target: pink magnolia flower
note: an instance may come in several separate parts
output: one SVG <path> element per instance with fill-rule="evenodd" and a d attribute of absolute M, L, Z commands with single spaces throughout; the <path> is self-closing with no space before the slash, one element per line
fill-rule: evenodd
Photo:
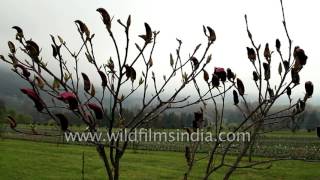
<path fill-rule="evenodd" d="M 215 73 L 220 73 L 225 71 L 224 68 L 219 67 L 215 67 L 214 72 Z"/>
<path fill-rule="evenodd" d="M 87 104 L 90 109 L 93 110 L 97 119 L 102 119 L 103 117 L 103 112 L 101 107 L 93 103 L 89 103 Z"/>
<path fill-rule="evenodd" d="M 218 76 L 221 81 L 224 82 L 226 81 L 227 74 L 225 70 L 223 69 L 225 68 L 216 67 L 214 71 L 214 74 Z"/>
<path fill-rule="evenodd" d="M 68 103 L 70 108 L 71 109 L 73 110 L 78 108 L 78 102 L 76 97 L 74 93 L 70 92 L 62 92 L 64 93 L 60 93 L 58 97 L 58 99 Z"/>
<path fill-rule="evenodd" d="M 33 89 L 25 88 L 23 88 L 21 89 L 22 93 L 26 94 L 29 98 L 33 100 L 38 111 L 42 111 L 44 107 L 44 104 L 42 100 Z"/>

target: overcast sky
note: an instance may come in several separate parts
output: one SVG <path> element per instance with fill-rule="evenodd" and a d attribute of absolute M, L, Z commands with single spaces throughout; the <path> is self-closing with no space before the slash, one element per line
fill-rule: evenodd
<path fill-rule="evenodd" d="M 42 48 L 42 55 L 45 59 L 51 55 L 50 39 L 49 34 L 61 35 L 74 50 L 80 46 L 78 35 L 73 21 L 79 19 L 86 23 L 90 30 L 96 34 L 95 41 L 95 49 L 100 62 L 105 61 L 114 53 L 103 24 L 96 9 L 100 7 L 106 8 L 115 19 L 122 19 L 124 23 L 128 15 L 132 14 L 132 39 L 142 45 L 142 40 L 136 37 L 144 32 L 143 22 L 148 22 L 153 30 L 160 30 L 157 46 L 154 57 L 154 67 L 158 67 L 154 71 L 165 75 L 169 70 L 169 56 L 170 52 L 174 53 L 177 46 L 176 37 L 182 39 L 185 46 L 183 50 L 185 59 L 196 45 L 206 40 L 203 34 L 202 25 L 208 25 L 214 28 L 218 37 L 211 52 L 213 56 L 213 61 L 206 69 L 211 73 L 214 67 L 231 67 L 242 80 L 252 79 L 252 68 L 246 56 L 246 46 L 250 46 L 245 27 L 244 14 L 248 15 L 250 29 L 257 44 L 261 43 L 263 48 L 267 41 L 274 51 L 275 38 L 279 38 L 283 44 L 282 48 L 285 54 L 288 44 L 282 24 L 282 16 L 279 0 L 244 0 L 240 1 L 234 0 L 146 0 L 1 0 L 0 13 L 0 54 L 7 54 L 7 40 L 14 40 L 15 31 L 10 28 L 15 24 L 23 28 L 25 36 L 33 38 Z M 301 74 L 301 83 L 311 79 L 315 85 L 316 94 L 320 83 L 319 73 L 320 63 L 319 47 L 320 33 L 319 20 L 315 17 L 320 17 L 319 4 L 316 0 L 301 1 L 295 0 L 284 0 L 288 29 L 294 44 L 304 49 L 309 58 L 306 66 Z M 113 27 L 117 37 L 121 40 L 124 36 L 122 28 L 113 20 Z M 272 65 L 276 70 L 279 63 L 278 55 L 275 54 Z M 297 95 L 303 95 L 304 86 L 301 86 Z M 88 71 L 88 66 L 81 66 L 83 71 Z M 136 51 L 130 51 L 131 59 Z M 54 69 L 54 64 L 50 65 Z"/>

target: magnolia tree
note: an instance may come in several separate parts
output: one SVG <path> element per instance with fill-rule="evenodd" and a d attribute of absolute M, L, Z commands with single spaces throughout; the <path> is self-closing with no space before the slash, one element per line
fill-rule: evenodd
<path fill-rule="evenodd" d="M 198 76 L 210 61 L 212 57 L 208 53 L 216 38 L 214 30 L 210 27 L 206 27 L 208 32 L 204 36 L 206 40 L 204 50 L 199 52 L 201 44 L 197 45 L 188 58 L 184 59 L 180 56 L 182 41 L 177 39 L 178 45 L 175 55 L 170 54 L 171 73 L 163 77 L 164 80 L 160 82 L 153 70 L 153 55 L 159 31 L 153 31 L 149 25 L 145 23 L 145 33 L 138 36 L 142 38 L 143 44 L 134 43 L 139 52 L 132 58 L 128 57 L 130 46 L 130 38 L 131 15 L 124 24 L 120 19 L 116 22 L 123 28 L 126 39 L 126 44 L 124 48 L 124 54 L 120 54 L 120 47 L 113 31 L 114 22 L 107 11 L 100 7 L 97 11 L 101 15 L 102 21 L 113 45 L 116 56 L 101 64 L 96 59 L 93 43 L 94 35 L 85 23 L 79 20 L 74 21 L 82 43 L 80 49 L 74 50 L 59 36 L 51 36 L 52 42 L 52 57 L 59 65 L 59 71 L 55 72 L 47 66 L 48 58 L 42 57 L 39 45 L 34 41 L 28 38 L 21 28 L 17 26 L 11 27 L 17 31 L 16 38 L 17 43 L 8 42 L 10 52 L 8 57 L 0 56 L 2 60 L 13 67 L 12 71 L 29 83 L 28 87 L 21 88 L 21 92 L 28 96 L 34 103 L 35 108 L 41 113 L 50 116 L 61 128 L 63 132 L 72 133 L 66 113 L 71 113 L 85 124 L 88 132 L 95 133 L 102 131 L 100 121 L 107 125 L 107 132 L 110 136 L 114 133 L 129 136 L 134 129 L 157 118 L 159 114 L 169 109 L 196 104 L 201 98 L 190 100 L 190 95 L 185 97 L 180 95 L 183 89 Z M 105 142 L 95 139 L 89 142 L 93 144 L 102 160 L 109 179 L 119 179 L 120 161 L 129 145 L 128 137 L 121 139 L 113 139 L 109 142 Z M 132 117 L 125 119 L 124 112 L 124 105 L 133 94 L 140 90 L 134 97 L 139 96 L 139 109 Z M 93 66 L 101 84 L 95 87 L 86 72 L 79 72 L 79 62 Z M 47 133 L 31 132 L 20 129 L 13 117 L 9 116 L 8 120 L 12 129 L 19 133 L 51 136 Z M 137 73 L 136 67 L 139 60 L 144 65 L 142 73 Z M 174 90 L 169 91 L 172 82 L 175 86 Z M 19 51 L 28 58 L 22 58 Z M 105 99 L 109 94 L 111 99 Z M 182 80 L 177 82 L 176 77 Z M 85 62 L 82 57 L 87 58 Z M 130 86 L 131 90 L 127 91 Z"/>
<path fill-rule="evenodd" d="M 125 131 L 130 132 L 146 123 L 155 119 L 163 112 L 169 109 L 182 108 L 193 105 L 203 105 L 200 111 L 194 113 L 193 127 L 186 130 L 190 134 L 209 125 L 216 138 L 223 131 L 225 99 L 227 95 L 233 96 L 234 104 L 243 115 L 243 119 L 233 132 L 246 131 L 251 132 L 251 141 L 240 144 L 236 159 L 231 163 L 225 161 L 226 156 L 230 154 L 230 149 L 234 146 L 234 142 L 223 143 L 219 140 L 213 143 L 209 154 L 204 176 L 205 180 L 214 172 L 223 167 L 230 167 L 225 176 L 226 180 L 238 168 L 249 168 L 266 162 L 250 162 L 245 165 L 239 165 L 243 157 L 252 151 L 256 136 L 263 131 L 263 127 L 270 123 L 276 123 L 287 118 L 293 118 L 304 110 L 307 100 L 313 94 L 313 86 L 311 82 L 305 82 L 306 96 L 294 103 L 291 97 L 291 91 L 300 84 L 299 74 L 307 59 L 303 49 L 296 47 L 292 50 L 292 42 L 287 31 L 286 23 L 283 14 L 283 23 L 289 43 L 288 56 L 282 54 L 280 41 L 276 39 L 276 52 L 280 58 L 280 63 L 273 60 L 274 52 L 269 49 L 269 44 L 265 45 L 264 51 L 261 56 L 261 46 L 256 44 L 248 27 L 247 17 L 245 17 L 248 35 L 252 45 L 246 49 L 253 68 L 253 80 L 257 88 L 257 103 L 248 103 L 244 83 L 231 69 L 215 68 L 211 78 L 205 68 L 211 61 L 210 49 L 216 39 L 215 31 L 209 26 L 203 28 L 206 40 L 205 47 L 201 50 L 201 44 L 197 45 L 187 58 L 183 59 L 181 53 L 182 41 L 177 38 L 178 46 L 175 53 L 170 55 L 171 72 L 160 81 L 153 71 L 153 55 L 159 31 L 153 31 L 147 23 L 144 24 L 146 32 L 139 36 L 144 40 L 142 44 L 135 43 L 138 53 L 134 56 L 129 56 L 131 15 L 124 24 L 120 19 L 116 22 L 123 28 L 126 41 L 123 54 L 113 31 L 114 22 L 107 11 L 102 8 L 96 9 L 100 14 L 107 33 L 114 47 L 115 56 L 103 63 L 97 61 L 93 44 L 94 34 L 90 32 L 86 24 L 79 20 L 75 21 L 76 26 L 82 43 L 80 49 L 74 50 L 59 36 L 51 36 L 52 42 L 52 58 L 58 63 L 59 71 L 55 72 L 47 66 L 48 58 L 42 57 L 40 48 L 36 42 L 28 38 L 21 28 L 17 26 L 12 27 L 17 31 L 16 38 L 16 43 L 8 42 L 10 52 L 8 57 L 0 57 L 6 63 L 12 65 L 12 71 L 29 83 L 28 87 L 22 88 L 21 92 L 28 96 L 34 103 L 36 109 L 41 113 L 49 116 L 60 126 L 62 131 L 72 133 L 66 113 L 71 113 L 85 124 L 88 132 L 94 133 L 102 131 L 100 122 L 105 122 L 108 135 L 114 133 L 129 136 Z M 102 160 L 109 179 L 120 179 L 120 161 L 128 146 L 128 138 L 124 138 L 123 141 L 113 139 L 109 142 L 103 142 L 96 139 L 90 141 L 95 147 Z M 186 180 L 197 160 L 202 159 L 196 157 L 200 142 L 194 142 L 186 147 L 185 155 L 188 169 L 183 176 Z M 124 118 L 124 105 L 134 93 L 139 91 L 139 110 L 131 117 Z M 94 68 L 101 84 L 96 87 L 86 73 L 79 71 L 79 62 L 89 64 Z M 277 112 L 271 111 L 274 104 L 284 94 L 288 95 L 290 101 L 288 107 Z M 271 63 L 279 64 L 278 72 L 281 80 L 278 84 L 271 82 Z M 8 117 L 12 129 L 19 133 L 42 135 L 50 135 L 47 133 L 29 132 L 19 129 L 14 118 Z M 187 85 L 192 85 L 197 93 L 196 98 L 190 99 L 191 95 L 183 97 L 181 94 Z M 204 123 L 204 113 L 214 110 L 213 123 Z M 199 84 L 199 75 L 203 77 L 207 85 L 206 91 Z M 141 73 L 137 73 L 137 62 L 141 62 L 143 69 Z M 176 86 L 174 91 L 169 91 L 172 82 Z M 17 54 L 18 50 L 22 52 L 27 58 Z M 182 81 L 176 81 L 179 77 Z M 131 87 L 130 91 L 125 90 Z M 110 99 L 105 98 L 109 95 Z"/>
<path fill-rule="evenodd" d="M 187 161 L 188 168 L 185 174 L 185 179 L 187 179 L 194 166 L 198 160 L 207 159 L 207 164 L 205 172 L 204 179 L 208 179 L 216 171 L 224 167 L 228 169 L 224 175 L 224 179 L 229 179 L 232 173 L 239 168 L 270 168 L 273 161 L 293 159 L 289 158 L 273 159 L 265 161 L 252 161 L 252 155 L 255 141 L 258 135 L 265 132 L 263 127 L 280 123 L 284 121 L 290 121 L 294 122 L 296 117 L 305 110 L 307 100 L 313 95 L 313 85 L 311 81 L 305 82 L 305 96 L 295 101 L 291 96 L 292 92 L 300 83 L 300 73 L 307 61 L 307 57 L 303 49 L 298 46 L 293 47 L 287 28 L 282 0 L 280 0 L 282 9 L 283 21 L 282 21 L 288 42 L 288 55 L 282 53 L 281 41 L 276 39 L 274 48 L 270 47 L 267 42 L 262 50 L 261 45 L 256 43 L 249 28 L 247 16 L 245 14 L 245 20 L 248 37 L 252 45 L 246 48 L 249 61 L 251 62 L 253 70 L 252 75 L 252 80 L 256 86 L 257 94 L 255 102 L 250 103 L 248 97 L 245 93 L 245 86 L 241 79 L 236 77 L 235 73 L 229 68 L 226 71 L 222 68 L 216 68 L 210 81 L 208 73 L 204 71 L 204 80 L 206 81 L 209 92 L 208 96 L 203 97 L 201 91 L 197 90 L 201 99 L 211 103 L 214 107 L 204 104 L 204 110 L 194 113 L 194 128 L 187 131 L 191 132 L 204 127 L 204 113 L 214 110 L 214 122 L 213 126 L 209 126 L 217 138 L 223 130 L 225 100 L 228 95 L 233 96 L 234 104 L 243 116 L 240 124 L 234 128 L 233 132 L 250 132 L 250 141 L 246 141 L 242 143 L 236 143 L 235 141 L 227 142 L 222 142 L 219 138 L 213 143 L 208 156 L 204 158 L 202 157 L 196 157 L 200 142 L 194 142 L 187 146 L 185 150 L 185 157 Z M 284 95 L 288 97 L 288 107 L 281 109 L 277 108 L 276 110 L 272 108 L 279 98 Z M 273 71 L 277 71 L 278 77 L 271 77 L 271 65 L 279 67 Z M 232 160 L 226 160 L 227 155 L 234 154 L 234 148 L 237 148 L 236 154 L 236 158 Z M 242 162 L 243 156 L 249 156 L 249 162 Z M 218 96 L 214 95 L 214 92 L 223 92 Z M 196 90 L 198 86 L 196 81 L 194 82 Z M 279 77 L 280 81 L 274 81 Z M 230 88 L 233 92 L 227 92 Z M 262 167 L 261 164 L 267 164 Z"/>

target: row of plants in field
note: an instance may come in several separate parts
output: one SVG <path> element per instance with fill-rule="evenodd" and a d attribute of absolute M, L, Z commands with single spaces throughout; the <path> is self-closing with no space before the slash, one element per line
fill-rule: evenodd
<path fill-rule="evenodd" d="M 283 158 L 288 157 L 295 158 L 316 159 L 320 159 L 320 142 L 318 138 L 310 136 L 299 136 L 299 133 L 291 137 L 282 135 L 276 136 L 260 136 L 255 143 L 256 145 L 254 149 L 253 153 L 258 156 L 271 157 L 279 157 Z M 47 142 L 62 143 L 85 144 L 90 144 L 83 142 L 66 142 L 61 135 L 59 130 L 54 127 L 39 126 L 34 129 L 35 133 L 41 133 L 45 132 L 51 134 L 57 134 L 57 136 L 31 135 L 13 133 L 10 128 L 6 128 L 3 136 L 9 138 L 22 139 L 36 141 Z M 166 142 L 162 141 L 160 142 L 130 142 L 128 146 L 131 149 L 139 150 L 162 151 L 176 151 L 183 152 L 186 145 L 190 142 Z M 204 153 L 208 153 L 213 143 L 201 142 L 199 145 L 198 152 Z M 242 146 L 242 142 L 235 142 L 231 148 L 230 155 L 238 153 L 241 146 Z M 224 146 L 223 142 L 218 149 L 218 152 L 223 152 L 225 144 Z M 83 130 L 84 127 L 73 127 L 73 131 L 79 130 Z M 174 130 L 167 129 L 165 130 L 158 130 L 161 132 L 171 132 Z M 25 130 L 29 130 L 31 134 L 32 132 L 29 126 L 25 126 Z"/>

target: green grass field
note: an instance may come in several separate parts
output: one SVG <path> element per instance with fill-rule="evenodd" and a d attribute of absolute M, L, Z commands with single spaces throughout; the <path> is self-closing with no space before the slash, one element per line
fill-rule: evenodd
<path fill-rule="evenodd" d="M 89 146 L 71 145 L 63 145 L 59 144 L 27 141 L 2 139 L 0 142 L 0 180 L 7 180 L 21 179 L 26 180 L 41 180 L 58 179 L 64 180 L 81 179 L 82 154 L 84 151 L 85 157 L 85 179 L 91 180 L 94 179 L 106 179 L 102 164 L 94 148 Z M 121 170 L 121 179 L 135 179 L 139 180 L 148 179 L 182 179 L 182 175 L 185 169 L 184 153 L 174 152 L 146 151 L 140 150 L 136 152 L 129 150 L 122 159 Z M 271 169 L 263 170 L 256 170 L 252 169 L 238 170 L 231 179 L 268 179 L 272 180 L 279 179 L 295 179 L 299 180 L 304 179 L 313 180 L 318 180 L 320 176 L 320 163 L 313 162 L 293 161 L 282 161 L 273 163 Z M 192 179 L 201 179 L 205 165 L 205 161 L 199 161 L 192 175 Z M 226 169 L 223 169 L 213 176 L 212 179 L 221 179 L 223 173 Z M 198 156 L 204 156 L 204 153 Z M 234 157 L 228 157 L 229 159 Z"/>
<path fill-rule="evenodd" d="M 319 139 L 316 135 L 316 132 L 298 131 L 294 133 L 288 131 L 277 131 L 261 135 L 256 141 L 256 145 L 253 152 L 254 156 L 263 157 L 272 157 L 285 158 L 289 157 L 294 158 L 306 158 L 310 160 L 320 160 L 320 143 Z M 163 141 L 141 142 L 129 143 L 128 148 L 131 149 L 135 149 L 151 151 L 165 151 L 184 152 L 186 146 L 190 143 L 185 141 L 175 143 Z M 10 127 L 6 127 L 3 131 L 2 135 L 4 138 L 36 141 L 43 142 L 78 144 L 87 144 L 84 142 L 69 142 L 63 141 L 63 137 L 35 135 L 30 135 L 17 133 L 11 130 Z M 36 125 L 36 132 L 44 134 L 61 134 L 60 129 L 53 126 Z M 211 144 L 203 142 L 198 149 L 198 152 L 206 153 L 211 149 Z M 17 127 L 22 131 L 32 133 L 30 126 L 21 124 Z M 72 126 L 71 129 L 75 132 L 83 132 L 86 127 L 82 126 Z M 153 131 L 162 132 L 171 132 L 176 133 L 176 129 L 153 129 Z M 235 147 L 230 152 L 230 154 L 239 154 L 239 148 Z M 100 131 L 106 134 L 106 130 L 105 128 Z M 221 152 L 221 148 L 217 150 Z M 180 131 L 184 131 L 181 128 Z"/>

